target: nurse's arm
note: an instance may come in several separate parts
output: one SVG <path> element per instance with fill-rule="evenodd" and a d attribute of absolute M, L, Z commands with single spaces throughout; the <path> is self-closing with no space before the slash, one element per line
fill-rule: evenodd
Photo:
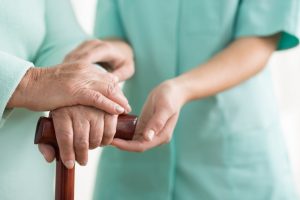
<path fill-rule="evenodd" d="M 263 70 L 272 54 L 276 50 L 280 34 L 267 37 L 250 37 L 240 38 L 234 41 L 225 49 L 210 60 L 188 72 L 181 75 L 174 79 L 177 84 L 184 88 L 183 90 L 187 102 L 190 101 L 203 98 L 214 95 L 227 89 L 229 89 L 247 80 Z"/>
<path fill-rule="evenodd" d="M 182 106 L 190 101 L 200 99 L 211 96 L 237 85 L 250 78 L 262 70 L 268 61 L 271 55 L 276 50 L 279 35 L 275 35 L 268 37 L 258 37 L 240 38 L 233 42 L 225 49 L 206 63 L 199 66 L 190 71 L 175 78 L 162 83 L 151 92 L 143 108 L 137 127 L 134 139 L 133 141 L 126 141 L 119 139 L 115 139 L 112 144 L 118 148 L 123 150 L 137 152 L 142 152 L 170 141 Z"/>

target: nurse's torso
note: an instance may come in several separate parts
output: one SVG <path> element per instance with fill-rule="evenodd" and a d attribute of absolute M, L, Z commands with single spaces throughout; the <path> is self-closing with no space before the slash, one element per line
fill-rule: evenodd
<path fill-rule="evenodd" d="M 295 199 L 284 147 L 282 140 L 272 88 L 271 78 L 268 68 L 250 80 L 232 89 L 208 98 L 196 101 L 185 106 L 182 111 L 171 143 L 142 154 L 128 153 L 111 148 L 104 149 L 100 165 L 100 173 L 96 190 L 96 197 L 104 199 L 126 199 L 131 200 L 145 199 L 166 200 L 170 199 L 183 200 L 215 200 L 219 199 L 230 200 L 264 200 Z M 206 61 L 229 44 L 234 36 L 236 15 L 239 4 L 237 0 L 118 0 L 118 5 L 120 13 L 120 19 L 123 24 L 125 37 L 134 48 L 136 61 L 136 74 L 125 86 L 125 91 L 133 108 L 134 113 L 139 113 L 150 91 L 161 82 L 191 69 Z"/>
<path fill-rule="evenodd" d="M 37 146 L 33 144 L 36 123 L 38 118 L 43 113 L 36 113 L 21 109 L 15 109 L 11 112 L 6 111 L 4 115 L 4 122 L 0 128 L 0 144 L 1 148 L 0 155 L 1 162 L 0 167 L 0 199 L 10 200 L 25 199 L 35 200 L 46 199 L 54 199 L 53 194 L 53 167 L 46 163 L 38 151 Z M 7 53 L 28 61 L 34 62 L 36 54 L 45 37 L 45 4 L 44 0 L 0 0 L 0 51 Z"/>

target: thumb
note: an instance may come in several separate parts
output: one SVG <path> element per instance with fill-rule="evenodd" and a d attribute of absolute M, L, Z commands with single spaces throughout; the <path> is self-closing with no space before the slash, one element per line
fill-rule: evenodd
<path fill-rule="evenodd" d="M 165 126 L 169 119 L 169 118 L 173 116 L 165 110 L 161 109 L 162 110 L 156 110 L 148 122 L 143 133 L 145 139 L 149 141 L 152 141 L 155 135 L 158 135 Z"/>
<path fill-rule="evenodd" d="M 44 144 L 40 144 L 39 145 L 38 144 L 39 150 L 42 154 L 46 160 L 46 161 L 50 163 L 51 162 L 55 159 L 55 151 L 53 147 L 49 145 Z"/>

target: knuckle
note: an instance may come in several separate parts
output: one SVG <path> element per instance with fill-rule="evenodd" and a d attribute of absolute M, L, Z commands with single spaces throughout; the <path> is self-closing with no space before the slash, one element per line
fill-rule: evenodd
<path fill-rule="evenodd" d="M 72 65 L 74 69 L 80 69 L 78 70 L 83 69 L 86 68 L 84 67 L 91 65 L 87 62 L 82 60 L 79 60 L 73 63 L 72 64 Z M 80 54 L 74 54 L 76 55 L 72 55 L 77 58 L 83 56 Z"/>
<path fill-rule="evenodd" d="M 108 82 L 112 84 L 117 84 L 117 80 L 116 82 L 117 77 L 115 75 L 111 74 L 105 74 L 106 77 Z"/>
<path fill-rule="evenodd" d="M 109 139 L 113 139 L 115 134 L 113 131 L 107 131 L 104 133 L 104 137 L 108 138 Z"/>
<path fill-rule="evenodd" d="M 107 87 L 107 92 L 106 90 L 107 96 L 111 96 L 115 94 L 117 89 L 116 84 L 117 83 L 112 82 L 108 84 Z"/>
<path fill-rule="evenodd" d="M 73 136 L 71 132 L 66 130 L 58 130 L 59 137 L 58 138 L 62 143 L 66 143 L 70 142 L 73 138 Z"/>
<path fill-rule="evenodd" d="M 97 92 L 93 93 L 91 97 L 93 105 L 94 104 L 102 104 L 104 102 L 104 98 L 102 94 Z"/>
<path fill-rule="evenodd" d="M 82 60 L 88 59 L 90 57 L 90 53 L 89 52 L 86 52 L 79 54 L 75 57 L 77 57 L 77 59 Z"/>
<path fill-rule="evenodd" d="M 83 150 L 88 149 L 89 145 L 88 141 L 83 138 L 81 138 L 75 142 L 75 149 L 79 150 Z"/>
<path fill-rule="evenodd" d="M 68 66 L 72 67 L 73 70 L 77 71 L 82 69 L 83 67 L 83 63 L 81 61 L 77 61 L 72 63 Z M 74 55 L 71 56 L 74 57 Z"/>

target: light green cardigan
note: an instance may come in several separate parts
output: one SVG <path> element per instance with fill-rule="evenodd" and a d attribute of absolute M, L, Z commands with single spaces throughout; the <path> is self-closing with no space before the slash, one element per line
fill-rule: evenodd
<path fill-rule="evenodd" d="M 20 199 L 29 200 L 50 200 L 54 199 L 53 188 L 53 182 L 54 176 L 53 166 L 46 163 L 38 151 L 38 149 L 33 143 L 36 122 L 38 117 L 44 113 L 33 112 L 23 109 L 17 109 L 9 110 L 5 109 L 8 101 L 20 81 L 29 67 L 36 66 L 50 66 L 61 62 L 65 55 L 87 37 L 78 25 L 73 14 L 69 0 L 1 0 L 0 5 L 0 118 L 1 122 L 0 129 L 0 199 L 7 200 L 16 200 Z"/>

